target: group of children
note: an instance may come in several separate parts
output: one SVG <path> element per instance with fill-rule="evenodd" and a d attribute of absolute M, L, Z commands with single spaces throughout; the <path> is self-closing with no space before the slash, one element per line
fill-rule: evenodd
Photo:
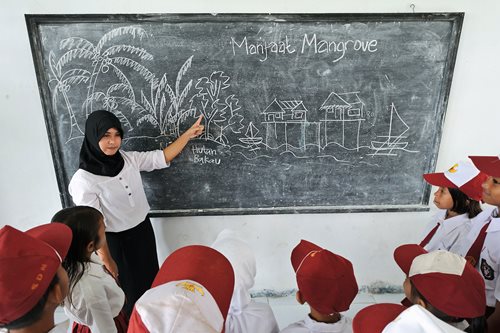
<path fill-rule="evenodd" d="M 256 273 L 256 260 L 250 247 L 236 232 L 227 230 L 221 232 L 211 247 L 196 245 L 186 246 L 169 255 L 156 275 L 150 288 L 133 304 L 127 304 L 133 310 L 130 316 L 123 310 L 128 301 L 115 274 L 109 271 L 96 253 L 106 244 L 105 219 L 99 210 L 88 206 L 75 206 L 57 212 L 50 223 L 22 232 L 8 225 L 0 230 L 0 326 L 12 332 L 66 332 L 68 327 L 54 326 L 54 311 L 60 303 L 73 323 L 72 332 L 173 332 L 278 333 L 279 329 L 269 304 L 252 302 L 249 291 L 253 286 Z M 300 304 L 308 303 L 311 311 L 306 318 L 283 329 L 283 333 L 304 332 L 351 332 L 360 333 L 383 332 L 500 332 L 500 219 L 497 214 L 500 207 L 500 158 L 471 156 L 472 162 L 460 162 L 445 172 L 423 175 L 429 183 L 438 187 L 433 202 L 440 210 L 420 244 L 400 245 L 394 252 L 394 259 L 406 276 L 403 286 L 406 298 L 401 304 L 377 304 L 362 309 L 352 320 L 343 315 L 359 292 L 352 263 L 343 257 L 303 239 L 293 250 L 290 257 L 298 287 L 296 298 Z M 480 200 L 496 208 L 482 211 Z"/>

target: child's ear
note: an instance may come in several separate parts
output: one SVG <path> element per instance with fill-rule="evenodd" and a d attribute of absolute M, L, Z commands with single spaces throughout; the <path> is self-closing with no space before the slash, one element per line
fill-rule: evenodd
<path fill-rule="evenodd" d="M 62 290 L 60 283 L 56 283 L 48 295 L 48 302 L 58 305 L 62 303 L 63 303 L 65 296 Z"/>
<path fill-rule="evenodd" d="M 426 309 L 427 309 L 427 305 L 425 301 L 421 298 L 419 297 L 412 303 L 417 304 L 421 306 Z"/>
<path fill-rule="evenodd" d="M 87 252 L 90 253 L 95 251 L 96 249 L 95 250 L 95 245 L 94 241 L 92 241 L 88 243 L 87 248 Z"/>
<path fill-rule="evenodd" d="M 296 299 L 298 303 L 302 305 L 306 302 L 304 298 L 303 297 L 303 296 L 299 289 L 296 293 Z"/>

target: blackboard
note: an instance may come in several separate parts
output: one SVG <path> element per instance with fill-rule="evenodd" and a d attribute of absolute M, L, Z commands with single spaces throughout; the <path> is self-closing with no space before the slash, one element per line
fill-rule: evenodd
<path fill-rule="evenodd" d="M 464 14 L 460 13 L 406 13 L 399 14 L 275 14 L 32 15 L 26 17 L 43 109 L 63 206 L 73 205 L 66 186 L 78 167 L 78 158 L 86 116 L 95 109 L 109 109 L 121 119 L 125 131 L 124 150 L 151 150 L 165 147 L 203 113 L 206 132 L 202 137 L 192 140 L 170 168 L 142 174 L 153 216 L 180 215 L 371 211 L 407 211 L 428 209 L 430 190 L 421 174 L 434 171 Z"/>

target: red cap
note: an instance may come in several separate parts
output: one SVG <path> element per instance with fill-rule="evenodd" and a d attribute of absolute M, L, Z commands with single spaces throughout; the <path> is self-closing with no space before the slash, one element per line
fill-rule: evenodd
<path fill-rule="evenodd" d="M 45 224 L 24 232 L 7 225 L 0 230 L 0 324 L 7 324 L 22 317 L 32 309 L 41 299 L 55 275 L 70 246 L 72 238 L 71 228 L 63 224 Z"/>
<path fill-rule="evenodd" d="M 368 306 L 359 311 L 353 319 L 353 333 L 381 333 L 387 325 L 391 322 L 402 312 L 408 308 L 398 304 L 381 303 Z"/>
<path fill-rule="evenodd" d="M 477 201 L 480 201 L 482 197 L 482 184 L 487 179 L 488 175 L 482 172 L 471 163 L 465 160 L 464 162 L 460 162 L 454 165 L 446 171 L 442 173 L 431 173 L 423 175 L 424 179 L 430 184 L 435 186 L 459 189 L 470 198 Z"/>
<path fill-rule="evenodd" d="M 500 177 L 500 160 L 499 156 L 469 156 L 469 157 L 478 169 L 490 176 L 495 177 Z"/>
<path fill-rule="evenodd" d="M 443 250 L 428 252 L 418 245 L 413 244 L 399 246 L 394 252 L 394 257 L 396 262 L 411 281 L 420 294 L 433 306 L 447 315 L 460 318 L 474 318 L 484 315 L 486 304 L 484 280 L 474 267 L 459 255 Z"/>
<path fill-rule="evenodd" d="M 231 300 L 234 287 L 234 274 L 232 266 L 226 257 L 219 252 L 209 247 L 198 245 L 194 245 L 181 248 L 169 255 L 163 264 L 153 282 L 152 288 L 171 281 L 190 280 L 198 282 L 206 288 L 214 298 L 225 320 Z"/>
<path fill-rule="evenodd" d="M 358 292 L 358 286 L 354 274 L 353 267 L 350 261 L 344 258 L 305 240 L 302 240 L 293 250 L 291 256 L 292 265 L 295 271 L 298 287 L 306 302 L 314 309 L 323 314 L 330 314 L 336 312 L 342 312 L 348 310 L 353 300 Z"/>

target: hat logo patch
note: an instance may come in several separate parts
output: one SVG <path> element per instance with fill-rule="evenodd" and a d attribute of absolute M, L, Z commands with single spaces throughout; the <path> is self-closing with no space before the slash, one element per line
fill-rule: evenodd
<path fill-rule="evenodd" d="M 452 173 L 456 173 L 458 170 L 458 164 L 456 164 L 452 166 L 448 171 L 448 172 Z"/>
<path fill-rule="evenodd" d="M 193 293 L 196 291 L 202 296 L 205 294 L 203 289 L 201 286 L 185 281 L 177 284 L 175 285 L 178 287 L 180 287 L 184 289 Z"/>
<path fill-rule="evenodd" d="M 32 283 L 31 290 L 35 290 L 39 287 L 39 283 L 43 280 L 44 276 L 43 273 L 38 273 L 35 277 L 35 281 L 37 282 Z M 47 264 L 42 264 L 40 267 L 40 271 L 44 272 L 46 270 L 47 266 Z"/>
<path fill-rule="evenodd" d="M 489 265 L 485 259 L 481 259 L 481 270 L 483 277 L 487 280 L 494 280 L 494 272 L 493 268 Z"/>

